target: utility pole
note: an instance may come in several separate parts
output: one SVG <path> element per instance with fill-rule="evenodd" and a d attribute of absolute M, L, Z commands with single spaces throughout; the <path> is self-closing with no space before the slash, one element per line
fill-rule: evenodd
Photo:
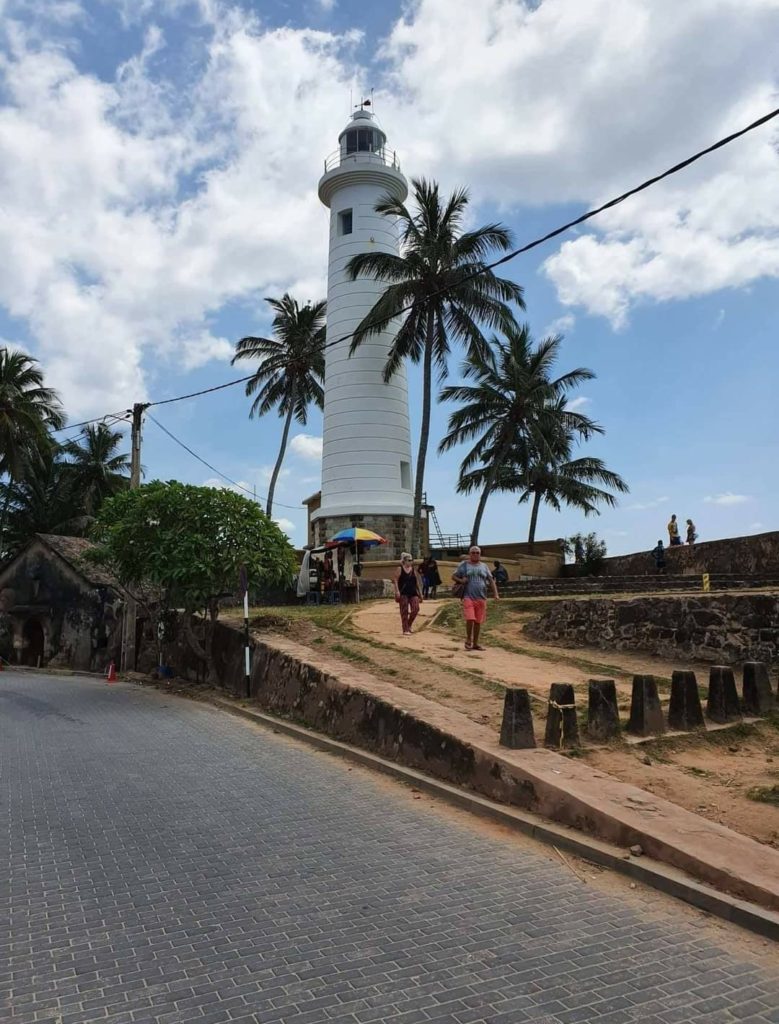
<path fill-rule="evenodd" d="M 148 407 L 148 403 L 134 403 L 132 411 L 130 489 L 136 489 L 140 487 L 141 479 L 141 431 L 143 414 Z M 124 637 L 122 652 L 122 671 L 135 670 L 136 648 L 136 628 L 137 608 L 135 598 L 128 597 L 126 604 L 124 627 L 123 631 Z"/>

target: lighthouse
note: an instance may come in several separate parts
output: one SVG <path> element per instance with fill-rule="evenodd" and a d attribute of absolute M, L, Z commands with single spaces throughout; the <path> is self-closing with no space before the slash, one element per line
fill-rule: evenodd
<path fill-rule="evenodd" d="M 330 211 L 327 305 L 327 329 L 321 503 L 310 515 L 316 545 L 347 526 L 362 526 L 381 534 L 390 543 L 369 553 L 375 558 L 394 558 L 409 549 L 413 511 L 413 490 L 407 378 L 404 365 L 385 383 L 383 373 L 395 332 L 392 327 L 368 338 L 350 356 L 351 336 L 374 305 L 386 285 L 364 276 L 352 281 L 345 268 L 352 257 L 365 252 L 399 253 L 397 228 L 391 219 L 376 212 L 376 204 L 387 194 L 403 202 L 409 190 L 394 153 L 386 148 L 386 137 L 371 112 L 360 106 L 340 134 L 338 151 L 326 159 L 318 187 L 319 198 Z"/>

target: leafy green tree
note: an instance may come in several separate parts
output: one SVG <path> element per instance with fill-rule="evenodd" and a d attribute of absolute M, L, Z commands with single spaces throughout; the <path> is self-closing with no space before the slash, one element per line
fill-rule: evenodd
<path fill-rule="evenodd" d="M 433 367 L 440 381 L 446 378 L 452 343 L 464 346 L 469 359 L 488 359 L 488 344 L 482 333 L 482 327 L 507 332 L 515 322 L 508 304 L 513 302 L 524 309 L 521 286 L 486 269 L 491 255 L 511 248 L 511 233 L 501 224 L 491 224 L 469 231 L 463 229 L 469 199 L 467 191 L 461 188 L 442 200 L 437 183 L 414 179 L 412 183 L 414 210 L 389 195 L 376 205 L 376 210 L 399 224 L 401 235 L 401 255 L 378 252 L 361 253 L 350 260 L 346 267 L 353 281 L 362 275 L 387 284 L 383 294 L 357 328 L 350 348 L 353 353 L 365 340 L 386 330 L 395 319 L 401 318 L 384 371 L 384 380 L 389 382 L 406 358 L 423 366 L 421 431 L 417 456 L 412 531 L 412 552 L 419 554 L 420 520 L 431 416 Z"/>
<path fill-rule="evenodd" d="M 124 440 L 123 432 L 113 430 L 104 422 L 85 427 L 80 437 L 66 442 L 61 448 L 67 459 L 65 466 L 65 475 L 72 493 L 78 500 L 85 515 L 93 518 L 103 501 L 129 486 L 130 459 L 128 454 L 118 451 Z"/>
<path fill-rule="evenodd" d="M 578 575 L 583 576 L 600 575 L 603 571 L 607 550 L 606 543 L 593 532 L 586 534 L 580 532 L 563 541 L 563 549 L 566 555 L 574 555 Z"/>
<path fill-rule="evenodd" d="M 438 447 L 442 454 L 459 444 L 473 443 L 460 466 L 460 491 L 468 493 L 478 486 L 481 492 L 471 534 L 471 545 L 477 544 L 481 524 L 488 498 L 495 488 L 499 472 L 520 439 L 536 440 L 542 447 L 545 430 L 551 429 L 550 417 L 556 417 L 562 426 L 585 438 L 601 430 L 588 416 L 554 404 L 581 384 L 596 377 L 591 370 L 580 367 L 557 377 L 552 377 L 552 369 L 558 357 L 562 339 L 559 335 L 548 337 L 535 346 L 526 324 L 509 327 L 503 339 L 493 337 L 491 350 L 464 364 L 462 372 L 466 383 L 443 389 L 440 399 L 462 403 L 450 416 L 447 434 Z M 469 472 L 482 462 L 486 471 L 474 477 Z"/>
<path fill-rule="evenodd" d="M 267 515 L 271 516 L 276 485 L 286 451 L 292 419 L 306 426 L 309 406 L 313 403 L 320 408 L 324 406 L 325 340 L 325 324 L 326 304 L 324 300 L 301 307 L 287 292 L 280 300 L 271 298 L 265 299 L 275 311 L 271 338 L 245 337 L 238 342 L 232 364 L 247 359 L 260 360 L 260 365 L 246 386 L 246 396 L 255 396 L 250 409 L 250 417 L 265 415 L 275 408 L 285 419 L 279 451 L 270 482 L 266 509 Z"/>
<path fill-rule="evenodd" d="M 245 565 L 251 586 L 287 583 L 295 571 L 294 552 L 285 535 L 253 501 L 227 490 L 157 481 L 126 491 L 104 501 L 91 535 L 99 546 L 92 556 L 111 570 L 124 588 L 143 603 L 143 593 L 159 593 L 158 617 L 173 607 L 184 609 L 184 632 L 194 652 L 208 666 L 209 676 L 213 675 L 212 640 L 222 598 L 236 593 L 241 565 Z M 196 633 L 191 619 L 199 615 L 200 637 Z"/>

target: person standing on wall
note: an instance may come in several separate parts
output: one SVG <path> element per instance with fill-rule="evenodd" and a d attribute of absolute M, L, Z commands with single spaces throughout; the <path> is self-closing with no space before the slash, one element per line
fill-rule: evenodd
<path fill-rule="evenodd" d="M 499 600 L 498 590 L 493 576 L 489 569 L 481 560 L 481 552 L 479 546 L 472 546 L 469 551 L 468 559 L 460 563 L 452 578 L 462 600 L 463 614 L 466 625 L 466 633 L 465 650 L 484 651 L 479 642 L 480 629 L 486 620 L 487 587 L 490 586 L 495 600 Z"/>
<path fill-rule="evenodd" d="M 667 526 L 669 537 L 669 544 L 673 546 L 681 544 L 681 538 L 679 532 L 679 528 L 676 514 L 673 514 Z"/>
<path fill-rule="evenodd" d="M 698 536 L 694 522 L 689 517 L 686 521 L 687 530 L 686 535 L 686 542 L 689 546 L 693 546 Z"/>
<path fill-rule="evenodd" d="M 658 574 L 664 574 L 666 569 L 665 552 L 663 545 L 662 540 L 658 540 L 656 547 L 652 550 L 652 555 L 654 558 L 657 571 Z"/>
<path fill-rule="evenodd" d="M 401 562 L 394 576 L 395 594 L 395 599 L 399 606 L 403 636 L 412 635 L 412 625 L 419 612 L 421 597 L 420 582 L 413 565 L 413 559 L 411 554 L 404 552 L 401 556 Z"/>

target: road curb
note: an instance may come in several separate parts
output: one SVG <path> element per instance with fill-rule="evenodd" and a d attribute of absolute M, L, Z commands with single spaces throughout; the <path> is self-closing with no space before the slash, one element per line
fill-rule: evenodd
<path fill-rule="evenodd" d="M 403 766 L 281 718 L 219 698 L 211 698 L 206 702 L 224 711 L 387 775 L 476 815 L 514 829 L 527 836 L 618 872 L 719 918 L 737 925 L 763 937 L 779 941 L 779 914 L 736 898 L 690 878 L 680 870 L 640 857 L 631 856 L 620 848 L 483 797 L 426 775 L 414 769 Z"/>

